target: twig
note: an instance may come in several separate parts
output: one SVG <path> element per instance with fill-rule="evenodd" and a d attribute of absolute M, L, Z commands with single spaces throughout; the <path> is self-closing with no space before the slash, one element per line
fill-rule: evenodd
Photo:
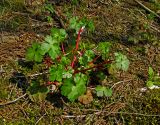
<path fill-rule="evenodd" d="M 82 118 L 87 116 L 85 115 L 80 115 L 76 116 L 72 115 L 62 115 L 63 118 Z"/>
<path fill-rule="evenodd" d="M 127 115 L 136 115 L 140 116 L 153 117 L 160 117 L 160 115 L 151 115 L 139 113 L 135 113 L 123 112 L 110 112 L 106 115 L 115 114 L 120 114 L 124 115 L 122 114 Z"/>
<path fill-rule="evenodd" d="M 111 111 L 111 112 L 104 110 L 89 109 L 79 109 L 83 111 L 86 110 L 84 111 L 95 112 L 94 114 L 98 115 L 102 113 L 107 113 L 106 116 L 108 116 L 112 114 L 116 114 L 129 115 L 136 115 L 140 116 L 153 117 L 160 117 L 160 115 L 152 115 L 148 114 L 150 115 L 146 114 L 139 113 L 133 112 L 134 113 L 126 112 L 115 112 Z M 76 115 L 78 116 L 74 115 L 62 115 L 63 118 L 82 118 L 86 117 L 86 114 L 82 115 Z M 74 108 L 70 107 L 67 103 L 66 104 L 62 98 L 61 97 L 62 102 L 67 106 L 72 109 L 76 109 Z M 119 83 L 122 82 L 121 80 Z M 111 105 L 114 103 L 110 104 Z M 92 112 L 91 114 L 93 114 Z"/>
<path fill-rule="evenodd" d="M 11 96 L 13 91 L 17 86 L 17 84 L 13 87 L 11 88 L 13 89 L 11 89 L 7 99 L 10 99 Z M 10 83 L 10 87 L 11 85 L 13 83 Z"/>
<path fill-rule="evenodd" d="M 24 115 L 26 119 L 29 119 L 29 117 L 25 111 L 24 111 L 23 107 L 20 106 L 20 108 L 19 106 L 20 110 Z"/>
<path fill-rule="evenodd" d="M 26 76 L 28 77 L 34 77 L 39 76 L 44 74 L 48 74 L 49 72 L 47 70 L 46 72 L 38 73 Z M 24 78 L 25 76 L 18 76 L 15 78 Z"/>
<path fill-rule="evenodd" d="M 133 79 L 129 79 L 129 80 L 120 81 L 114 84 L 111 88 L 113 88 L 117 85 L 122 83 L 131 81 Z"/>
<path fill-rule="evenodd" d="M 153 14 L 160 19 L 160 16 L 156 13 L 147 7 L 138 0 L 135 0 L 135 2 L 136 2 L 142 7 L 146 10 Z"/>
<path fill-rule="evenodd" d="M 27 95 L 27 93 L 23 94 L 23 95 L 19 97 L 14 100 L 4 103 L 0 103 L 0 106 L 3 106 L 11 104 L 16 102 Z"/>
<path fill-rule="evenodd" d="M 65 24 L 64 23 L 57 11 L 54 10 L 54 13 L 56 17 L 57 17 L 62 28 L 66 30 Z"/>
<path fill-rule="evenodd" d="M 139 116 L 152 117 L 160 117 L 160 115 L 151 115 L 139 113 L 135 113 L 123 112 L 112 112 L 104 111 L 92 110 L 95 111 L 99 111 L 94 114 L 98 115 L 99 115 L 99 114 L 108 112 L 109 113 L 105 115 L 108 116 L 112 114 L 116 114 L 129 115 L 135 115 Z M 72 115 L 62 115 L 62 117 L 67 118 L 82 118 L 87 116 L 85 115 L 76 115 L 78 116 Z M 88 115 L 88 114 L 87 113 L 87 115 Z"/>
<path fill-rule="evenodd" d="M 158 32 L 159 34 L 160 32 L 160 30 L 158 29 L 152 25 L 150 27 L 154 30 Z"/>
<path fill-rule="evenodd" d="M 109 5 L 109 3 L 104 2 L 101 0 L 99 0 L 100 3 L 105 5 Z"/>
<path fill-rule="evenodd" d="M 156 28 L 152 23 L 150 26 L 151 29 L 159 33 L 160 33 L 160 30 Z M 148 17 L 142 12 L 143 11 L 138 10 L 137 10 L 140 14 L 146 18 Z M 135 17 L 138 17 L 135 15 L 134 13 Z M 123 9 L 127 9 L 128 8 L 125 8 Z M 130 10 L 128 10 L 128 11 L 129 11 Z"/>
<path fill-rule="evenodd" d="M 42 115 L 35 124 L 36 125 L 37 125 L 40 121 L 46 114 L 46 113 Z"/>
<path fill-rule="evenodd" d="M 29 75 L 29 77 L 34 77 L 45 74 L 48 74 L 48 71 L 44 72 L 35 74 Z"/>
<path fill-rule="evenodd" d="M 71 108 L 73 107 L 71 107 L 64 101 L 62 97 L 60 98 L 62 102 L 62 103 L 66 105 L 67 107 Z"/>
<path fill-rule="evenodd" d="M 31 15 L 31 14 L 19 12 L 12 11 L 11 14 L 16 15 L 27 16 Z"/>

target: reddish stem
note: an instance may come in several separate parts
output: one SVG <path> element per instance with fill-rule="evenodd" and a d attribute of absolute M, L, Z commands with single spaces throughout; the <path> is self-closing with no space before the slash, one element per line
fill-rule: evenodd
<path fill-rule="evenodd" d="M 76 51 L 77 51 L 79 47 L 80 37 L 81 33 L 84 31 L 84 27 L 81 27 L 79 31 L 78 30 L 78 35 L 76 41 Z"/>
<path fill-rule="evenodd" d="M 52 59 L 51 58 L 47 56 L 47 57 L 44 58 L 44 65 L 45 63 L 48 69 L 53 63 Z"/>
<path fill-rule="evenodd" d="M 75 70 L 74 74 L 81 72 L 83 72 L 83 73 L 91 69 L 96 68 L 102 67 L 106 64 L 109 64 L 113 61 L 111 60 L 107 60 L 103 62 L 92 67 L 81 70 Z"/>
<path fill-rule="evenodd" d="M 79 48 L 80 36 L 83 31 L 84 27 L 81 27 L 79 31 L 78 32 L 78 33 L 76 41 L 76 45 L 75 52 L 73 51 L 74 54 L 76 54 L 76 52 L 77 52 Z M 76 62 L 77 57 L 74 55 L 73 62 L 72 60 L 71 64 L 72 69 L 74 66 L 75 60 Z"/>
<path fill-rule="evenodd" d="M 76 46 L 75 50 L 77 51 L 79 47 L 80 36 L 80 32 L 79 31 L 76 41 Z"/>
<path fill-rule="evenodd" d="M 95 57 L 91 62 L 88 63 L 90 64 L 94 63 L 100 56 Z"/>
<path fill-rule="evenodd" d="M 75 62 L 77 58 L 74 54 L 73 62 L 72 60 L 71 66 L 73 69 L 74 65 Z"/>
<path fill-rule="evenodd" d="M 65 52 L 63 43 L 62 42 L 61 47 L 62 51 L 65 56 Z"/>

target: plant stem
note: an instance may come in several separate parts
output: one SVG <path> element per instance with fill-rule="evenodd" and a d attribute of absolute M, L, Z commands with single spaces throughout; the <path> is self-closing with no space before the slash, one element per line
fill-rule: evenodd
<path fill-rule="evenodd" d="M 75 54 L 76 54 L 79 48 L 80 36 L 83 31 L 84 27 L 81 27 L 79 31 L 78 32 L 77 38 L 76 41 L 76 46 L 75 51 L 72 52 Z M 74 54 L 74 56 L 73 61 L 71 63 L 71 67 L 74 68 L 74 64 L 77 58 Z"/>
<path fill-rule="evenodd" d="M 81 31 L 82 27 L 78 32 L 78 35 L 76 41 L 76 46 L 75 50 L 77 51 L 79 47 L 80 37 L 82 30 Z"/>
<path fill-rule="evenodd" d="M 62 51 L 65 56 L 65 52 L 63 43 L 62 42 L 61 47 Z"/>
<path fill-rule="evenodd" d="M 73 69 L 74 65 L 75 62 L 77 58 L 74 54 L 73 62 L 72 60 L 71 66 Z"/>
<path fill-rule="evenodd" d="M 107 60 L 103 62 L 92 67 L 81 70 L 75 70 L 74 74 L 81 72 L 85 72 L 91 69 L 95 68 L 102 67 L 106 64 L 109 64 L 113 61 L 111 60 Z"/>
<path fill-rule="evenodd" d="M 88 63 L 90 64 L 94 63 L 100 56 L 95 57 L 91 62 Z"/>

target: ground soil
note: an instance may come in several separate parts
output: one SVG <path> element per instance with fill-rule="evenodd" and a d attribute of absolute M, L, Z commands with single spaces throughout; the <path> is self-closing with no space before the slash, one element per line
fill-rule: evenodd
<path fill-rule="evenodd" d="M 159 17 L 155 17 L 154 19 L 148 19 L 147 16 L 149 13 L 145 8 L 137 3 L 136 0 L 85 0 L 77 6 L 68 1 L 62 1 L 54 3 L 55 10 L 59 12 L 60 21 L 57 17 L 52 25 L 63 28 L 60 20 L 65 20 L 65 16 L 69 13 L 73 16 L 86 17 L 93 20 L 95 25 L 95 32 L 88 34 L 86 33 L 82 39 L 95 43 L 109 41 L 113 44 L 112 51 L 120 51 L 124 53 L 130 61 L 129 71 L 125 72 L 116 72 L 113 77 L 109 77 L 107 82 L 104 84 L 112 86 L 116 83 L 112 98 L 95 98 L 93 102 L 87 105 L 83 105 L 78 102 L 71 103 L 64 99 L 58 94 L 50 95 L 46 101 L 39 103 L 33 103 L 26 97 L 10 105 L 2 106 L 0 105 L 0 124 L 45 124 L 84 124 L 107 125 L 115 124 L 119 125 L 126 124 L 160 124 L 160 97 L 159 90 L 147 90 L 144 92 L 140 91 L 146 87 L 146 82 L 148 78 L 148 67 L 151 66 L 155 71 L 159 73 L 160 67 L 160 32 Z M 14 9 L 4 10 L 4 12 L 0 18 L 0 26 L 2 26 L 0 36 L 0 81 L 0 104 L 14 99 L 22 95 L 22 92 L 12 84 L 9 81 L 14 71 L 24 71 L 17 63 L 18 59 L 24 59 L 26 50 L 34 41 L 41 42 L 46 34 L 48 34 L 50 25 L 42 17 L 41 13 L 37 11 L 39 5 L 33 7 L 33 5 L 27 4 L 27 9 L 32 11 L 23 12 L 21 9 L 15 11 Z M 159 15 L 160 8 L 154 6 L 154 4 L 148 1 L 141 0 L 140 2 L 145 6 L 149 8 Z M 15 23 L 14 17 L 18 18 L 19 17 L 23 18 L 15 28 L 11 27 L 12 23 Z M 143 32 L 147 34 L 147 37 L 142 37 Z M 130 41 L 129 39 L 131 36 L 136 40 Z M 41 3 L 42 6 L 45 3 Z M 14 14 L 10 16 L 12 12 Z M 148 28 L 145 27 L 147 24 Z"/>

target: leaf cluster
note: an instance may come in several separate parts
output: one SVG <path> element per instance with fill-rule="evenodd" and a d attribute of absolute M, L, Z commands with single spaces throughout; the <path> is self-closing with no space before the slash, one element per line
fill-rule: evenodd
<path fill-rule="evenodd" d="M 159 86 L 160 84 L 160 78 L 159 74 L 157 74 L 153 71 L 152 67 L 149 67 L 148 70 L 148 77 L 147 84 L 146 82 L 147 87 L 152 88 L 154 86 Z"/>
<path fill-rule="evenodd" d="M 37 43 L 33 43 L 32 46 L 33 47 L 28 48 L 27 52 L 26 53 L 26 59 L 29 61 L 42 62 L 44 55 L 48 54 L 53 60 L 58 57 L 59 53 L 60 55 L 61 53 L 60 43 L 66 38 L 67 34 L 64 29 L 62 29 L 52 28 L 51 31 L 51 35 L 46 36 L 44 42 L 41 44 Z"/>
<path fill-rule="evenodd" d="M 65 96 L 71 101 L 75 101 L 79 97 L 83 95 L 84 95 L 87 90 L 87 86 L 91 78 L 90 74 L 94 74 L 95 69 L 97 69 L 100 67 L 107 68 L 109 64 L 110 66 L 111 61 L 107 61 L 110 60 L 110 51 L 111 43 L 109 42 L 100 42 L 97 46 L 97 47 L 93 44 L 88 45 L 87 43 L 80 43 L 78 50 L 62 48 L 60 47 L 66 42 L 64 41 L 68 38 L 68 36 L 67 32 L 63 29 L 53 28 L 51 30 L 51 34 L 45 37 L 44 41 L 41 43 L 33 43 L 31 47 L 27 49 L 26 55 L 26 59 L 29 61 L 34 61 L 39 63 L 43 61 L 45 59 L 43 59 L 46 55 L 50 57 L 53 62 L 53 63 L 49 68 L 49 81 L 52 83 L 61 83 L 56 87 L 60 88 L 61 94 Z M 42 86 L 38 83 L 32 83 L 28 90 L 31 95 L 30 97 L 35 98 L 40 98 L 40 97 L 44 98 L 43 94 L 45 95 L 49 92 L 47 86 Z M 76 17 L 74 17 L 69 20 L 70 24 L 69 28 L 75 30 L 75 34 L 77 34 L 77 31 L 83 26 L 89 27 L 92 31 L 94 29 L 94 25 L 89 21 L 87 21 L 87 19 L 80 20 Z M 120 53 L 115 53 L 115 60 L 113 65 L 118 69 L 122 70 L 127 71 L 127 70 L 129 66 L 129 61 L 126 56 Z M 97 96 L 101 97 L 102 96 L 106 96 L 108 97 L 112 95 L 112 89 L 105 86 L 97 86 L 95 90 L 96 90 Z M 96 76 L 100 78 L 102 81 L 104 78 L 104 74 L 101 70 Z M 102 61 L 100 64 L 95 60 L 99 59 L 96 57 L 102 57 Z M 62 51 L 62 49 L 65 49 L 65 55 Z M 74 67 L 70 64 L 75 63 Z"/>
<path fill-rule="evenodd" d="M 86 75 L 81 73 L 76 74 L 75 76 L 68 79 L 65 79 L 62 88 L 61 86 L 62 95 L 67 96 L 70 101 L 75 101 L 75 99 L 76 99 L 80 96 L 86 92 L 86 85 L 88 81 L 88 79 Z"/>
<path fill-rule="evenodd" d="M 112 96 L 112 89 L 110 88 L 104 87 L 106 86 L 100 86 L 100 85 L 95 88 L 95 89 L 98 97 L 102 97 L 105 96 L 109 97 Z"/>
<path fill-rule="evenodd" d="M 119 70 L 127 71 L 129 67 L 130 62 L 129 61 L 126 56 L 121 53 L 116 52 L 115 54 L 114 52 L 115 56 L 115 64 L 116 68 L 121 69 Z"/>
<path fill-rule="evenodd" d="M 94 31 L 95 29 L 94 24 L 92 20 L 89 20 L 85 18 L 83 18 L 80 20 L 79 21 L 78 17 L 72 17 L 71 19 L 70 17 L 69 24 L 69 28 L 72 29 L 76 30 L 77 33 L 79 29 L 84 26 L 90 30 L 90 31 Z"/>

